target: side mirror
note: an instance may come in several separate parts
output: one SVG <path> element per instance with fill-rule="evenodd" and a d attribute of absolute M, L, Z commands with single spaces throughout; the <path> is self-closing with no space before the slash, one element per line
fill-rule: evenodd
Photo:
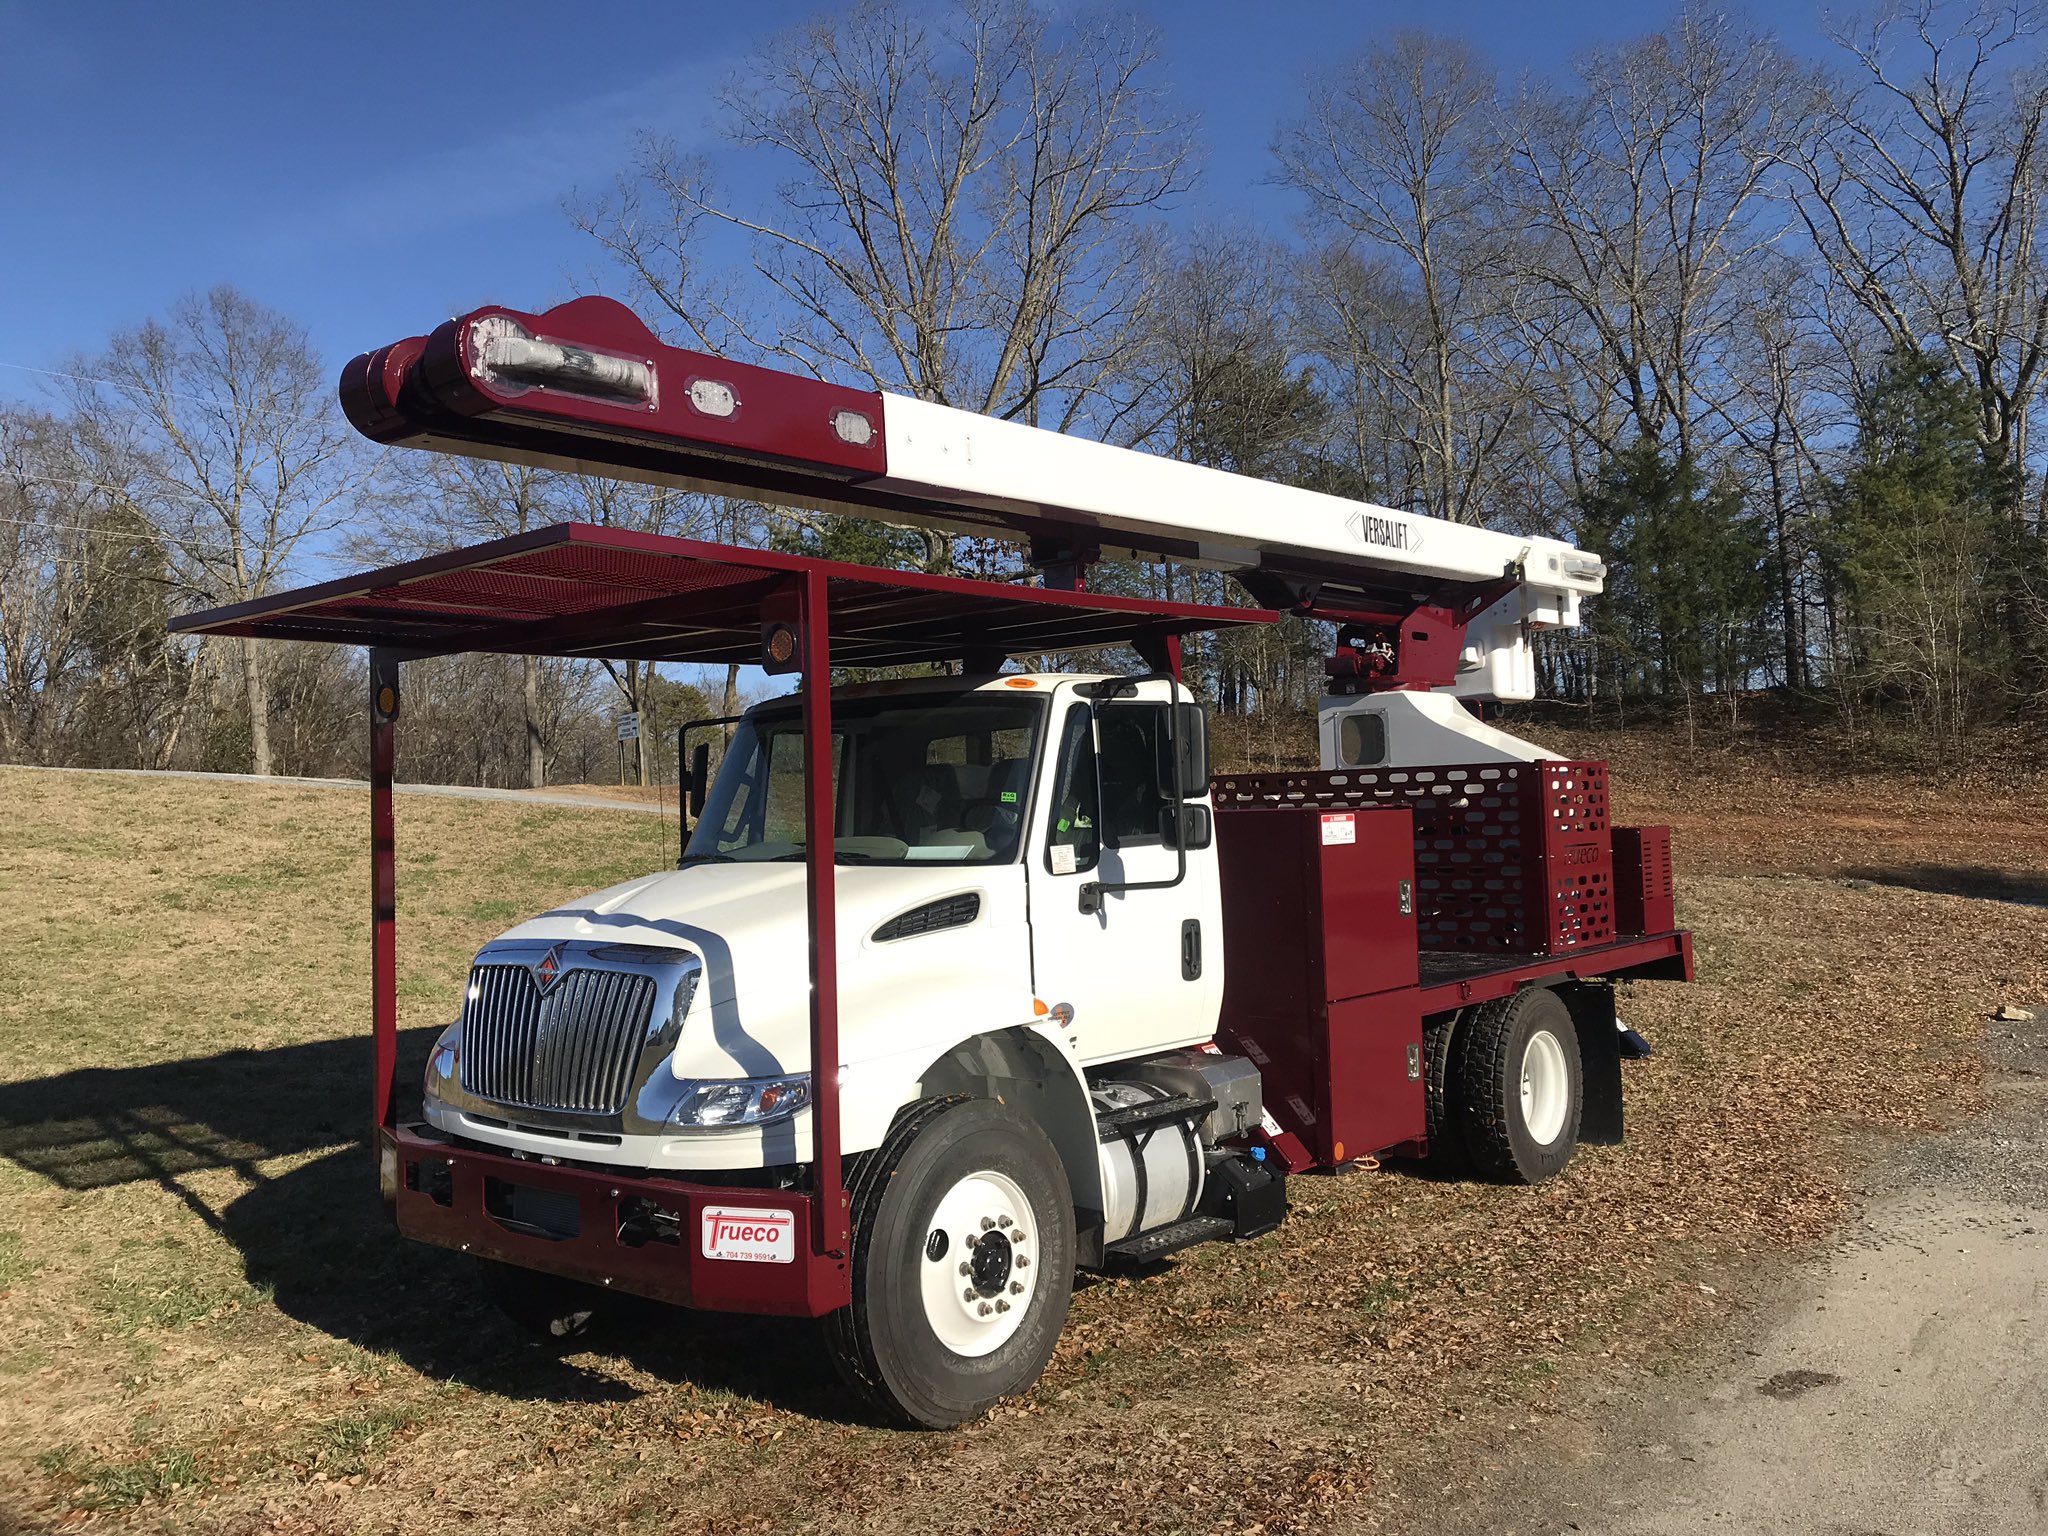
<path fill-rule="evenodd" d="M 689 818 L 694 822 L 702 816 L 706 803 L 708 787 L 710 750 L 708 742 L 700 742 L 694 749 L 691 755 L 686 788 L 686 806 Z"/>

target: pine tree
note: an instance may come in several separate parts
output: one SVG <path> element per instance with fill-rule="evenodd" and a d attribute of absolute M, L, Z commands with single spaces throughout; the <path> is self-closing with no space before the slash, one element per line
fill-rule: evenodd
<path fill-rule="evenodd" d="M 1583 503 L 1583 542 L 1603 555 L 1611 569 L 1607 595 L 1588 610 L 1608 686 L 1623 697 L 1646 694 L 1690 702 L 1710 690 L 1726 701 L 1730 713 L 1765 661 L 1769 643 L 1760 618 L 1769 597 L 1767 531 L 1732 484 L 1707 478 L 1687 455 L 1668 459 L 1658 442 L 1644 438 L 1612 457 Z"/>
<path fill-rule="evenodd" d="M 2007 609 L 2019 533 L 2006 510 L 2018 499 L 2017 471 L 1987 462 L 1978 436 L 1973 394 L 1943 364 L 1914 349 L 1894 349 L 1862 402 L 1854 464 L 1841 481 L 1828 512 L 1821 550 L 1834 600 L 1836 680 L 1854 702 L 1904 705 L 1923 735 L 1941 746 L 1958 743 L 2013 673 L 2018 639 Z"/>

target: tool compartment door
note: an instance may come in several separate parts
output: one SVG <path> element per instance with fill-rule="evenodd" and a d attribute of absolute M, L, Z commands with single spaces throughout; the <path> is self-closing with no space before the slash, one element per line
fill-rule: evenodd
<path fill-rule="evenodd" d="M 1424 1122 L 1412 816 L 1404 806 L 1332 811 L 1309 804 L 1224 808 L 1216 816 L 1225 931 L 1225 993 L 1219 1039 L 1261 1066 L 1267 1110 L 1327 1165 L 1421 1138 Z"/>

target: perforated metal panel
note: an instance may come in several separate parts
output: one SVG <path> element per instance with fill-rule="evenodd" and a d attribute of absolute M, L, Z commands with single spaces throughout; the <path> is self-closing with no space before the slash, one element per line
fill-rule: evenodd
<path fill-rule="evenodd" d="M 1654 934 L 1672 931 L 1676 928 L 1674 875 L 1670 828 L 1662 826 L 1618 827 L 1613 830 L 1614 869 L 1616 884 L 1616 927 L 1623 934 Z"/>
<path fill-rule="evenodd" d="M 1211 785 L 1217 807 L 1291 803 L 1328 805 L 1406 803 L 1414 814 L 1418 936 L 1423 950 L 1546 954 L 1608 941 L 1614 934 L 1613 859 L 1608 826 L 1607 769 L 1605 763 L 1542 762 L 1223 776 Z"/>

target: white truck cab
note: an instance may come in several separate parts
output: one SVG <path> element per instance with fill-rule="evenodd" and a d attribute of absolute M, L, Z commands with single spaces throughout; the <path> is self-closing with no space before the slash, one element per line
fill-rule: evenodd
<path fill-rule="evenodd" d="M 1052 1075 L 1049 1091 L 1074 1119 L 1073 1145 L 1094 1146 L 1082 1083 L 1088 1068 L 1209 1041 L 1223 992 L 1217 930 L 1220 900 L 1199 751 L 1202 717 L 1182 689 L 1178 722 L 1189 793 L 1175 834 L 1164 678 L 1130 682 L 1062 673 L 881 683 L 839 691 L 833 701 L 844 1152 L 878 1147 L 900 1107 L 996 1059 Z M 755 1169 L 796 1163 L 810 1142 L 800 711 L 794 696 L 757 705 L 739 725 L 679 867 L 597 892 L 512 928 L 478 953 L 463 1012 L 430 1058 L 425 1116 L 442 1131 L 529 1155 L 677 1171 Z M 1068 1175 L 1081 1188 L 1094 1181 L 1085 1155 Z M 1086 698 L 1107 682 L 1119 697 Z M 546 1050 L 530 1037 L 546 1023 Z"/>

